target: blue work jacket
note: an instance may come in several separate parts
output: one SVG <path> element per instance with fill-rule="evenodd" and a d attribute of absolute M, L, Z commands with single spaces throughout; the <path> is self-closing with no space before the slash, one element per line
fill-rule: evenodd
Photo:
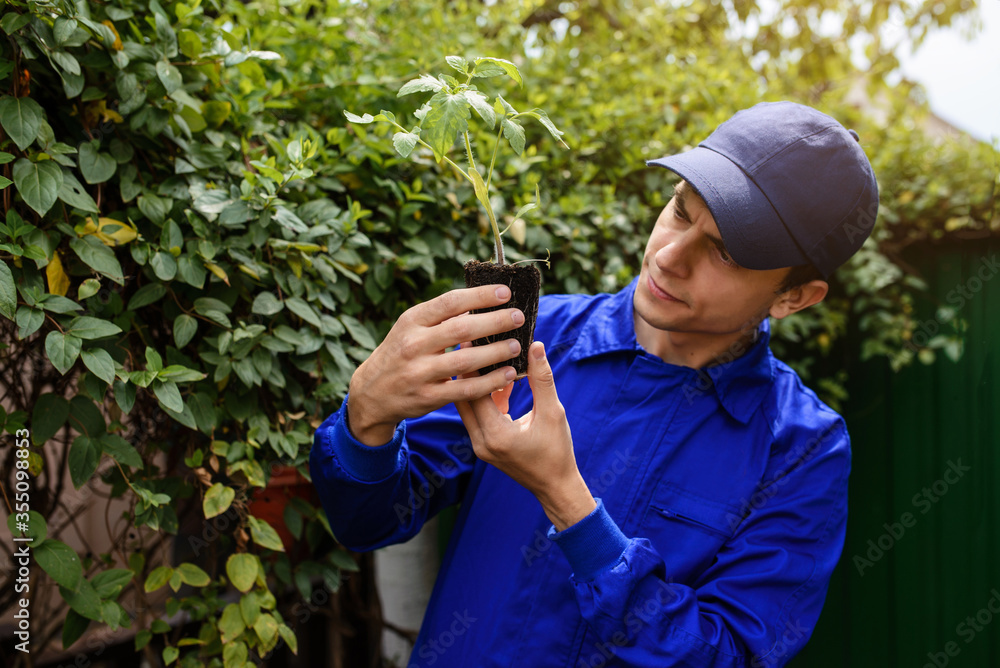
<path fill-rule="evenodd" d="M 633 284 L 615 295 L 554 295 L 541 298 L 535 338 L 545 342 L 557 389 L 571 427 L 578 466 L 599 505 L 587 518 L 557 533 L 534 496 L 497 469 L 476 459 L 465 429 L 453 405 L 399 425 L 390 443 L 372 449 L 355 440 L 345 426 L 343 407 L 317 429 L 309 466 L 335 536 L 348 548 L 363 551 L 408 540 L 443 507 L 462 504 L 408 667 L 500 667 L 537 668 L 781 666 L 804 646 L 819 616 L 830 576 L 841 554 L 845 534 L 850 448 L 844 421 L 804 386 L 795 372 L 772 356 L 766 320 L 755 343 L 733 360 L 699 370 L 665 363 L 638 346 L 633 327 Z M 516 418 L 532 408 L 528 383 L 520 382 L 511 397 L 510 414 Z"/>

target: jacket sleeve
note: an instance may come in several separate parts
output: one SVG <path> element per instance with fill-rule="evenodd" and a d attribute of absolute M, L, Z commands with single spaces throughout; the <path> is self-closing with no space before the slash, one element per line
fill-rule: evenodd
<path fill-rule="evenodd" d="M 850 456 L 847 434 L 841 423 L 830 445 L 811 457 L 803 456 L 786 472 L 779 471 L 766 490 L 775 494 L 756 506 L 718 553 L 714 561 L 695 581 L 685 584 L 673 581 L 662 557 L 671 545 L 653 545 L 646 537 L 626 537 L 601 504 L 588 516 L 560 533 L 551 528 L 548 535 L 559 545 L 574 571 L 571 579 L 580 611 L 605 658 L 616 657 L 602 665 L 637 667 L 688 666 L 702 668 L 783 666 L 805 645 L 819 616 L 829 580 L 840 557 L 846 532 L 847 490 Z"/>
<path fill-rule="evenodd" d="M 346 397 L 341 408 L 325 420 L 316 431 L 310 457 L 310 472 L 334 534 L 340 543 L 355 551 L 368 551 L 391 544 L 404 542 L 417 534 L 426 522 L 444 508 L 460 501 L 466 489 L 476 458 L 466 430 L 454 407 L 448 406 L 423 417 L 400 423 L 389 443 L 376 447 L 366 446 L 354 438 L 347 427 L 345 416 L 347 401 Z"/>

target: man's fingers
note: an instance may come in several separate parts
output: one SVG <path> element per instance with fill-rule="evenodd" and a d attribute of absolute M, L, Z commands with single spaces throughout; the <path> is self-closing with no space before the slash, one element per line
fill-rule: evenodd
<path fill-rule="evenodd" d="M 535 341 L 530 346 L 528 356 L 528 378 L 532 392 L 535 410 L 539 412 L 544 412 L 554 407 L 561 407 L 556 390 L 553 373 L 548 361 L 543 342 Z"/>
<path fill-rule="evenodd" d="M 504 333 L 521 327 L 525 322 L 523 312 L 515 308 L 510 308 L 480 313 L 466 313 L 450 319 L 428 330 L 428 334 L 433 337 L 437 344 L 449 347 L 456 345 L 463 341 L 472 341 Z"/>
<path fill-rule="evenodd" d="M 501 390 L 492 393 L 491 397 L 500 412 L 505 415 L 509 413 L 509 399 L 511 395 L 513 387 L 513 383 L 510 383 Z"/>
<path fill-rule="evenodd" d="M 499 285 L 489 285 L 477 287 L 453 290 L 414 307 L 409 311 L 416 324 L 431 327 L 462 314 L 473 310 L 499 306 L 507 302 L 510 297 L 510 290 L 507 286 Z M 464 339 L 460 339 L 447 345 L 454 345 Z"/>
<path fill-rule="evenodd" d="M 496 342 L 482 346 L 463 346 L 460 350 L 456 350 L 445 353 L 435 359 L 433 373 L 440 378 L 450 378 L 476 372 L 480 369 L 496 364 L 501 364 L 517 356 L 520 351 L 520 345 L 518 341 L 512 339 Z M 512 374 L 507 380 L 513 380 L 516 374 Z"/>

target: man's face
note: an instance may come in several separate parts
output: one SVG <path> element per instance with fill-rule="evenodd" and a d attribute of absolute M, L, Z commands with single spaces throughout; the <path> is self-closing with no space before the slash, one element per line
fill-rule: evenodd
<path fill-rule="evenodd" d="M 647 243 L 634 300 L 636 317 L 655 330 L 706 335 L 706 343 L 714 338 L 725 339 L 745 332 L 763 319 L 778 298 L 775 292 L 788 272 L 788 268 L 760 271 L 739 267 L 726 251 L 714 218 L 699 196 L 683 181 L 675 190 L 674 196 L 660 214 Z"/>

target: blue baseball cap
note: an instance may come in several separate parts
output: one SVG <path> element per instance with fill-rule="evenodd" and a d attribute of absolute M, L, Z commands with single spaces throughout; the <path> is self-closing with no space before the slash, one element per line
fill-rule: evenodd
<path fill-rule="evenodd" d="M 787 101 L 759 104 L 735 114 L 695 148 L 680 154 L 649 161 L 647 165 L 659 165 L 679 175 L 702 197 L 713 216 L 729 254 L 743 267 L 760 270 L 812 264 L 826 279 L 861 247 L 874 226 L 878 209 L 878 189 L 874 173 L 855 131 L 846 129 L 832 117 L 807 106 Z"/>

